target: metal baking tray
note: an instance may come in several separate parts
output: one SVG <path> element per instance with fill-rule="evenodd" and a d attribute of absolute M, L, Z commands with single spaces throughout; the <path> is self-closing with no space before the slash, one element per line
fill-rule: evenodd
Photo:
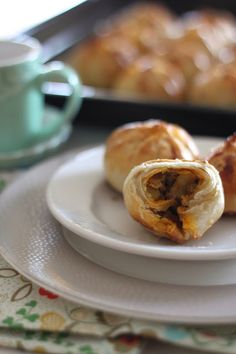
<path fill-rule="evenodd" d="M 75 123 L 80 122 L 96 126 L 105 126 L 113 128 L 127 122 L 154 118 L 161 119 L 182 125 L 192 134 L 220 136 L 226 136 L 232 134 L 236 129 L 236 110 L 194 106 L 186 103 L 167 103 L 150 100 L 121 99 L 113 95 L 109 91 L 84 87 L 83 96 L 84 97 L 82 107 L 76 118 Z M 133 5 L 137 0 L 86 0 L 70 10 L 43 23 L 27 31 L 26 34 L 37 38 L 41 43 L 43 47 L 43 59 L 45 62 L 56 59 L 93 34 L 96 26 L 109 17 L 115 15 L 125 7 Z M 183 0 L 179 1 L 173 0 L 161 0 L 162 3 L 178 14 L 196 9 L 209 7 L 227 10 L 236 15 L 236 2 L 233 0 L 191 0 Z M 64 100 L 61 92 L 66 93 L 66 87 L 62 84 L 47 88 L 47 101 L 52 104 L 59 106 L 63 106 Z M 57 92 L 57 96 L 51 96 L 52 91 Z"/>

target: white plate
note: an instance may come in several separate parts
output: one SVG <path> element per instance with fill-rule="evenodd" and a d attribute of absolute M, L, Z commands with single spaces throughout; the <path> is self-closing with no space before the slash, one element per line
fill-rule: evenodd
<path fill-rule="evenodd" d="M 100 245 L 94 242 L 89 241 L 85 238 L 81 237 L 67 229 L 63 227 L 63 234 L 72 247 L 81 254 L 92 261 L 106 268 L 122 274 L 145 280 L 170 284 L 200 286 L 219 285 L 236 284 L 236 259 L 201 261 L 185 261 L 148 257 L 120 251 Z"/>
<path fill-rule="evenodd" d="M 1 195 L 0 202 L 0 251 L 9 263 L 25 276 L 40 285 L 74 302 L 123 315 L 142 318 L 175 323 L 232 323 L 236 321 L 236 303 L 235 298 L 236 286 L 223 286 L 199 287 L 166 285 L 154 283 L 120 275 L 96 265 L 77 253 L 64 239 L 60 226 L 51 215 L 47 208 L 45 195 L 48 182 L 54 172 L 59 165 L 65 163 L 72 155 L 51 160 L 34 168 L 9 186 Z"/>
<path fill-rule="evenodd" d="M 138 255 L 168 259 L 197 261 L 208 260 L 233 259 L 236 255 L 236 218 L 232 217 L 222 217 L 204 236 L 201 240 L 189 242 L 184 245 L 176 245 L 166 240 L 161 240 L 154 236 L 131 218 L 128 214 L 123 202 L 122 196 L 111 189 L 105 181 L 104 175 L 103 160 L 104 149 L 102 146 L 81 153 L 58 169 L 50 181 L 47 192 L 47 200 L 49 208 L 56 219 L 72 232 L 100 245 L 116 250 Z M 220 140 L 199 138 L 196 141 L 200 147 L 204 147 L 205 153 L 209 153 L 212 146 L 216 146 Z"/>

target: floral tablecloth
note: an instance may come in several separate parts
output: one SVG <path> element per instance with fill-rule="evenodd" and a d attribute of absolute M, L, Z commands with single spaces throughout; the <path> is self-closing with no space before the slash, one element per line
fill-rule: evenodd
<path fill-rule="evenodd" d="M 143 351 L 147 338 L 153 338 L 167 341 L 189 347 L 194 347 L 202 350 L 232 353 L 236 353 L 236 326 L 199 328 L 160 324 L 156 322 L 152 322 L 122 317 L 84 307 L 65 300 L 41 287 L 34 284 L 19 274 L 17 270 L 12 268 L 0 255 L 0 346 L 16 348 L 44 353 L 55 353 L 72 354 L 76 353 L 87 354 L 109 354 L 122 353 L 137 354 Z M 0 175 L 0 192 L 13 179 L 17 178 L 18 173 L 2 173 Z"/>

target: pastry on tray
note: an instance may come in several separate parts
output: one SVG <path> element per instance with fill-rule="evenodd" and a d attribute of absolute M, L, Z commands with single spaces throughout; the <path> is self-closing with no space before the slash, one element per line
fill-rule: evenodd
<path fill-rule="evenodd" d="M 103 27 L 102 35 L 119 35 L 130 40 L 137 48 L 142 53 L 146 53 L 154 47 L 156 46 L 155 42 L 158 44 L 159 39 L 167 36 L 175 22 L 175 16 L 169 9 L 159 4 L 143 3 L 129 8 L 124 11 L 111 22 L 107 21 Z"/>
<path fill-rule="evenodd" d="M 95 37 L 79 46 L 79 51 L 76 47 L 73 53 L 73 51 L 68 59 L 68 61 L 79 73 L 83 83 L 91 86 L 105 88 L 109 88 L 112 86 L 115 79 L 120 73 L 124 71 L 129 64 L 138 56 L 138 52 L 135 46 L 130 41 L 123 37 L 119 36 L 108 36 L 104 37 Z"/>
<path fill-rule="evenodd" d="M 235 107 L 234 69 L 227 68 L 227 74 L 223 73 L 222 69 L 213 69 L 220 64 L 233 62 L 235 68 L 236 56 L 236 23 L 234 15 L 227 11 L 212 9 L 205 9 L 188 12 L 180 16 L 175 15 L 170 9 L 157 3 L 141 3 L 137 5 L 125 6 L 124 9 L 96 24 L 94 28 L 94 35 L 76 46 L 70 53 L 65 55 L 65 60 L 77 70 L 84 85 L 108 89 L 111 96 L 132 100 L 149 98 L 158 102 L 193 103 L 199 105 L 230 107 Z M 195 82 L 196 74 L 198 78 Z"/>
<path fill-rule="evenodd" d="M 183 102 L 185 95 L 186 82 L 183 74 L 178 67 L 162 56 L 146 56 L 139 58 L 131 64 L 118 76 L 113 87 L 116 93 L 128 96 L 135 96 L 156 99 L 169 102 Z"/>
<path fill-rule="evenodd" d="M 189 101 L 192 103 L 202 105 L 230 108 L 236 107 L 236 67 L 234 63 L 227 64 L 219 64 L 214 66 L 210 69 L 197 75 L 194 80 L 189 91 Z"/>
<path fill-rule="evenodd" d="M 207 162 L 198 160 L 193 161 L 181 160 L 162 160 L 158 159 L 145 162 L 133 168 L 126 178 L 123 189 L 123 193 L 125 204 L 131 216 L 137 221 L 157 236 L 164 237 L 181 244 L 187 241 L 200 239 L 206 231 L 221 217 L 224 209 L 224 195 L 221 180 L 218 171 L 211 165 Z"/>
<path fill-rule="evenodd" d="M 158 158 L 173 159 L 186 159 L 190 160 L 198 158 L 198 150 L 192 137 L 180 126 L 162 121 L 156 120 L 148 120 L 143 122 L 138 122 L 126 124 L 113 131 L 106 142 L 105 156 L 104 161 L 106 179 L 113 187 L 120 192 L 122 191 L 124 181 L 131 169 L 135 166 L 145 161 Z"/>
<path fill-rule="evenodd" d="M 209 157 L 208 161 L 219 171 L 223 185 L 224 190 L 225 202 L 225 208 L 224 212 L 227 214 L 236 214 L 236 133 L 235 135 L 230 136 L 227 140 L 213 151 Z"/>
<path fill-rule="evenodd" d="M 170 62 L 176 66 L 184 76 L 188 85 L 191 82 L 197 73 L 207 71 L 214 61 L 213 57 L 203 48 L 199 44 L 195 42 L 189 42 L 180 38 L 168 42 L 167 40 L 160 46 L 156 53 L 161 52 L 163 59 Z"/>
<path fill-rule="evenodd" d="M 199 36 L 203 38 L 206 42 L 210 51 L 215 54 L 217 54 L 217 50 L 222 46 L 231 43 L 235 42 L 235 35 L 236 27 L 235 18 L 232 13 L 226 11 L 209 8 L 198 11 L 194 11 L 188 12 L 184 14 L 181 19 L 181 23 L 184 29 L 185 34 L 189 39 L 196 40 Z"/>

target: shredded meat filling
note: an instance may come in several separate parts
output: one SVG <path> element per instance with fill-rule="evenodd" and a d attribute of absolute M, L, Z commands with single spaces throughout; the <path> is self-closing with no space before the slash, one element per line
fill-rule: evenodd
<path fill-rule="evenodd" d="M 192 196 L 199 182 L 199 178 L 190 171 L 188 170 L 181 170 L 181 174 L 176 171 L 170 172 L 159 173 L 154 175 L 148 180 L 147 185 L 147 192 L 150 198 L 155 202 L 156 206 L 152 207 L 151 209 L 154 213 L 159 215 L 159 216 L 167 218 L 176 224 L 179 229 L 182 229 L 183 223 L 178 213 L 178 207 L 187 207 L 188 203 Z"/>

